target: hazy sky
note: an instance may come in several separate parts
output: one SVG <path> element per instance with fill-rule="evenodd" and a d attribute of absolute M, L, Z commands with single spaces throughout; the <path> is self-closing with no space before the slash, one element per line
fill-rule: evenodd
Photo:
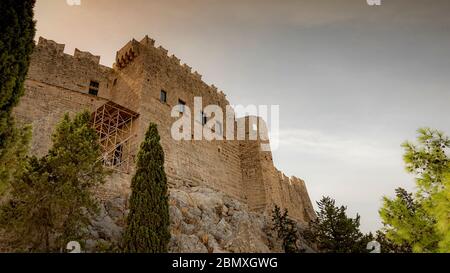
<path fill-rule="evenodd" d="M 383 0 L 380 7 L 369 7 L 364 0 L 140 0 L 81 0 L 82 6 L 68 6 L 65 0 L 38 0 L 36 8 L 38 35 L 66 44 L 66 52 L 72 54 L 75 47 L 102 56 L 102 63 L 111 67 L 117 50 L 132 38 L 140 39 L 147 34 L 175 55 L 201 73 L 205 81 L 224 90 L 232 104 L 280 104 L 281 126 L 281 147 L 273 154 L 277 167 L 289 175 L 295 175 L 306 180 L 312 201 L 316 201 L 324 195 L 330 195 L 340 204 L 348 205 L 350 214 L 361 213 L 363 231 L 376 230 L 380 225 L 378 211 L 383 195 L 391 195 L 398 186 L 413 190 L 413 178 L 404 171 L 401 143 L 407 140 L 414 140 L 418 127 L 429 126 L 450 133 L 450 0 Z"/>

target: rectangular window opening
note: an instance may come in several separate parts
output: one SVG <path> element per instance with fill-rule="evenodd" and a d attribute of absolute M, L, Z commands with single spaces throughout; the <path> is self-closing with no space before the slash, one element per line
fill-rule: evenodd
<path fill-rule="evenodd" d="M 197 121 L 201 123 L 203 126 L 206 125 L 206 124 L 208 120 L 208 118 L 203 111 L 200 114 L 200 116 L 198 120 Z"/>
<path fill-rule="evenodd" d="M 98 96 L 98 91 L 99 90 L 90 88 L 89 90 L 89 94 L 91 95 Z"/>
<path fill-rule="evenodd" d="M 89 90 L 89 94 L 91 95 L 98 96 L 99 90 L 99 84 L 100 86 L 99 82 L 95 81 L 91 81 L 90 83 Z"/>
<path fill-rule="evenodd" d="M 160 102 L 165 103 L 167 103 L 167 92 L 163 90 L 161 90 L 160 95 Z"/>

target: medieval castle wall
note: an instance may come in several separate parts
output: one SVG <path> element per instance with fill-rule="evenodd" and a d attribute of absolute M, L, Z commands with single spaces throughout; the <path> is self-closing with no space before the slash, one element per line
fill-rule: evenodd
<path fill-rule="evenodd" d="M 301 221 L 308 221 L 315 216 L 304 182 L 297 178 L 288 178 L 276 169 L 273 163 L 271 153 L 261 151 L 261 141 L 247 140 L 191 140 L 175 141 L 171 135 L 171 127 L 176 118 L 171 116 L 171 109 L 183 101 L 190 109 L 194 109 L 194 97 L 203 97 L 203 107 L 210 105 L 219 105 L 225 113 L 225 107 L 229 104 L 223 92 L 218 91 L 216 87 L 207 85 L 197 72 L 192 72 L 189 66 L 180 64 L 180 60 L 161 47 L 155 47 L 155 41 L 147 37 L 140 41 L 132 40 L 117 52 L 116 62 L 112 69 L 99 64 L 100 58 L 89 53 L 76 50 L 73 56 L 64 53 L 64 45 L 41 38 L 33 55 L 26 84 L 25 94 L 15 112 L 17 119 L 24 123 L 31 123 L 33 127 L 32 154 L 43 155 L 51 145 L 51 134 L 56 124 L 66 112 L 75 113 L 86 109 L 92 112 L 107 102 L 113 102 L 139 114 L 138 118 L 133 124 L 131 137 L 135 156 L 150 122 L 155 122 L 158 126 L 165 155 L 165 166 L 170 186 L 174 187 L 204 185 L 223 192 L 249 205 L 250 209 L 263 212 L 271 209 L 274 204 L 288 209 L 292 217 Z M 106 198 L 113 198 L 118 195 L 128 195 L 132 172 L 128 173 L 116 173 L 110 178 L 101 194 Z M 162 89 L 167 93 L 167 102 L 161 102 L 160 96 Z M 89 92 L 95 82 L 96 93 Z M 194 123 L 202 121 L 194 118 Z M 246 133 L 251 129 L 249 124 Z"/>

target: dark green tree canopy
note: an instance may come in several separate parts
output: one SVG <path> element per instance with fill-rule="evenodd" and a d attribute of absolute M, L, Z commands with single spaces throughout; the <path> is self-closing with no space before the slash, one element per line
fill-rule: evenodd
<path fill-rule="evenodd" d="M 27 152 L 30 135 L 30 128 L 17 128 L 11 115 L 12 110 L 17 104 L 24 91 L 24 83 L 28 69 L 30 58 L 34 47 L 35 23 L 33 20 L 33 8 L 36 0 L 2 0 L 0 3 L 0 195 L 2 195 L 9 187 L 13 177 L 18 175 L 23 169 L 22 162 L 24 157 Z"/>
<path fill-rule="evenodd" d="M 124 236 L 124 248 L 126 252 L 145 253 L 163 253 L 167 252 L 168 244 L 170 240 L 168 191 L 167 180 L 164 168 L 164 153 L 160 143 L 160 139 L 156 124 L 151 123 L 143 141 L 141 145 L 137 160 L 136 171 L 131 184 L 132 193 L 130 199 L 130 212 L 127 219 L 127 227 Z"/>
<path fill-rule="evenodd" d="M 6 137 L 8 136 L 8 127 L 10 127 L 10 115 L 13 108 L 18 102 L 24 91 L 23 87 L 29 64 L 31 54 L 34 48 L 35 24 L 33 20 L 35 0 L 2 0 L 0 3 L 0 95 L 0 152 L 5 146 Z"/>
<path fill-rule="evenodd" d="M 299 247 L 297 246 L 299 239 L 297 227 L 295 222 L 289 218 L 288 210 L 286 210 L 282 214 L 280 207 L 276 206 L 272 212 L 272 221 L 273 225 L 272 230 L 276 232 L 279 238 L 282 242 L 283 248 L 286 253 L 296 253 L 300 252 Z"/>
<path fill-rule="evenodd" d="M 12 183 L 11 200 L 1 208 L 0 215 L 1 226 L 8 235 L 14 248 L 26 251 L 49 252 L 62 250 L 68 242 L 74 240 L 82 242 L 86 228 L 90 222 L 91 216 L 97 214 L 97 204 L 92 191 L 95 187 L 103 182 L 107 173 L 103 168 L 100 158 L 101 154 L 96 133 L 90 124 L 90 112 L 84 112 L 77 115 L 72 119 L 66 114 L 57 127 L 53 137 L 53 145 L 48 154 L 41 158 L 32 157 L 27 162 L 25 172 Z"/>
<path fill-rule="evenodd" d="M 309 230 L 305 233 L 305 237 L 317 245 L 320 250 L 324 252 L 339 253 L 356 253 L 367 252 L 366 247 L 370 238 L 367 237 L 362 234 L 359 229 L 360 225 L 360 216 L 358 215 L 354 219 L 347 216 L 346 212 L 347 208 L 344 206 L 339 207 L 335 205 L 335 200 L 329 197 L 323 197 L 318 203 L 319 210 L 317 213 L 317 218 L 310 222 Z"/>

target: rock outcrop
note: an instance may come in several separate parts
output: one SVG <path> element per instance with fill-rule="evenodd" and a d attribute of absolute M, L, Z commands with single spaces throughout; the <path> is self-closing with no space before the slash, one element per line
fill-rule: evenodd
<path fill-rule="evenodd" d="M 218 191 L 205 187 L 194 187 L 190 188 L 170 189 L 170 217 L 172 238 L 169 246 L 170 252 L 177 253 L 261 253 L 282 252 L 281 243 L 271 229 L 271 216 L 250 211 L 246 205 Z M 125 225 L 126 209 L 126 200 L 117 198 L 101 205 L 101 211 L 99 215 L 93 222 L 89 230 L 91 237 L 86 243 L 86 250 L 92 252 L 103 252 L 114 251 L 114 245 L 118 244 Z M 308 251 L 312 251 L 303 240 L 300 241 L 301 247 Z M 304 229 L 303 225 L 299 224 L 299 230 Z"/>
<path fill-rule="evenodd" d="M 218 192 L 205 187 L 197 187 L 186 190 L 175 189 L 171 191 L 170 204 L 170 213 L 172 238 L 170 246 L 171 251 L 179 253 L 190 252 L 216 253 L 233 252 L 240 252 L 263 253 L 272 252 L 272 248 L 268 236 L 268 232 L 270 228 L 265 217 L 259 214 L 249 212 L 247 207 L 241 203 Z"/>

